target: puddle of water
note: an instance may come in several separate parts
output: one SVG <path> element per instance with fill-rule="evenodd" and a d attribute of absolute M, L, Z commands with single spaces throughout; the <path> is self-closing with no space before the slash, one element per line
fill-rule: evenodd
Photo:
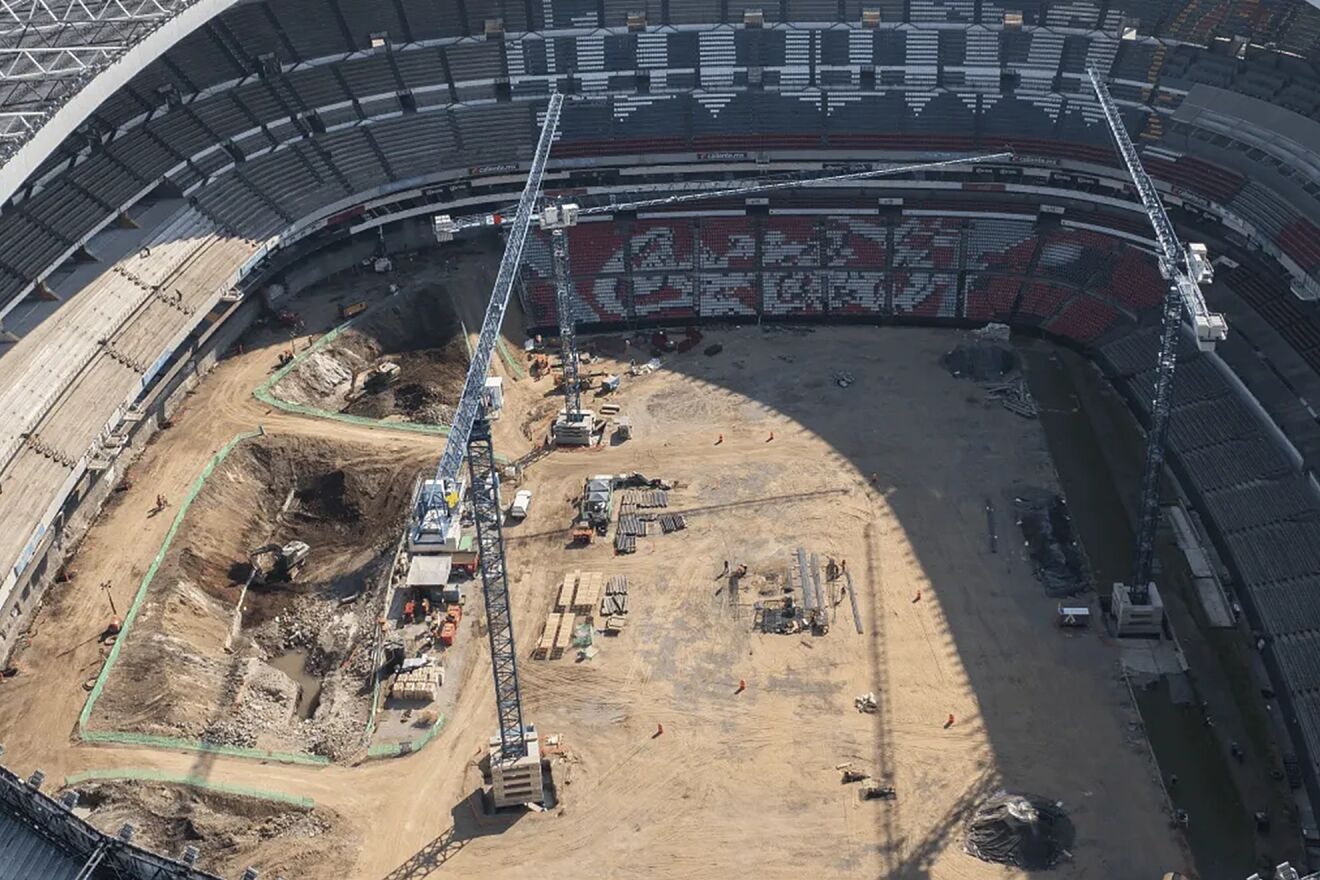
<path fill-rule="evenodd" d="M 307 672 L 306 667 L 308 652 L 304 650 L 294 650 L 274 657 L 268 662 L 271 666 L 283 672 L 299 685 L 299 696 L 296 711 L 298 718 L 305 719 L 312 717 L 318 707 L 322 685 L 320 678 Z"/>

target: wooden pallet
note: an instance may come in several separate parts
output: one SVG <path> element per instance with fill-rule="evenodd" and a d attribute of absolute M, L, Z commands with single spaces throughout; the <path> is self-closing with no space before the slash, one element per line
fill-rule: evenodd
<path fill-rule="evenodd" d="M 561 619 L 558 632 L 550 653 L 551 660 L 562 656 L 564 651 L 568 649 L 571 645 L 576 618 L 576 614 L 569 613 L 560 615 Z"/>
<path fill-rule="evenodd" d="M 573 605 L 573 601 L 579 578 L 579 572 L 575 570 L 567 574 L 561 584 L 555 604 L 554 610 L 560 612 L 568 612 Z"/>
<path fill-rule="evenodd" d="M 557 634 L 560 627 L 563 615 L 553 611 L 548 614 L 543 632 L 532 654 L 534 659 L 548 659 L 553 651 Z"/>
<path fill-rule="evenodd" d="M 595 613 L 599 605 L 600 596 L 604 585 L 604 575 L 599 572 L 582 572 L 573 601 L 572 610 L 576 612 L 591 615 Z"/>

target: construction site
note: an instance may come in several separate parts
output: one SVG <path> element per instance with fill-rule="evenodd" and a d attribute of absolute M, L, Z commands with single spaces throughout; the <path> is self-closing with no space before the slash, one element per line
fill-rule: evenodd
<path fill-rule="evenodd" d="M 984 344 L 957 330 L 729 326 L 708 330 L 702 345 L 651 359 L 651 335 L 585 337 L 584 350 L 645 352 L 644 365 L 598 353 L 595 364 L 621 379 L 616 390 L 584 399 L 610 412 L 594 446 L 552 449 L 546 399 L 563 400 L 553 375 L 533 379 L 519 340 L 493 369 L 507 387 L 496 428 L 503 466 L 502 499 L 529 492 L 531 501 L 502 524 L 523 711 L 535 728 L 539 796 L 542 812 L 497 805 L 488 740 L 496 726 L 483 633 L 485 618 L 471 556 L 402 553 L 415 492 L 443 438 L 275 411 L 251 396 L 278 360 L 279 342 L 225 359 L 133 469 L 133 484 L 94 527 L 75 564 L 80 573 L 42 614 L 57 614 L 102 571 L 144 571 L 167 519 L 181 517 L 87 723 L 87 731 L 125 731 L 133 765 L 194 774 L 200 762 L 214 781 L 312 798 L 336 836 L 361 847 L 306 847 L 283 876 L 389 877 L 410 852 L 465 876 L 519 875 L 531 859 L 550 877 L 578 874 L 584 847 L 598 871 L 705 877 L 749 870 L 780 877 L 808 865 L 826 874 L 1000 876 L 963 852 L 964 824 L 1001 788 L 1060 800 L 1081 835 L 1061 866 L 1070 873 L 1136 877 L 1186 860 L 1162 822 L 1159 784 L 1111 643 L 1095 632 L 1058 630 L 1055 606 L 1014 523 L 1014 497 L 1059 489 L 1040 424 L 1006 408 L 986 386 L 955 376 L 940 361 L 960 343 Z M 7 706 L 40 701 L 2 722 L 9 745 L 76 718 L 99 663 L 95 636 L 56 671 L 30 676 L 65 638 L 39 622 L 3 691 Z M 308 833 L 310 818 L 272 820 L 238 795 L 208 800 L 206 816 L 228 828 L 279 826 L 270 847 Z M 147 792 L 101 785 L 91 820 L 147 813 Z M 44 763 L 73 775 L 116 756 L 46 745 Z M 406 290 L 382 302 L 408 325 L 436 304 Z M 273 559 L 295 540 L 308 548 L 294 571 L 248 579 Z M 178 507 L 222 438 L 247 433 L 208 474 L 184 511 Z M 200 866 L 221 871 L 238 857 L 211 851 L 203 833 Z M 444 584 L 427 584 L 425 559 L 446 559 Z M 99 632 L 107 617 L 87 607 L 72 617 Z M 306 293 L 309 315 L 342 284 Z M 126 605 L 136 584 L 114 579 L 110 593 Z M 539 444 L 523 436 L 528 413 L 539 412 Z M 593 519 L 587 501 L 594 482 L 607 496 Z M 282 754 L 326 757 L 332 765 L 282 762 Z M 409 804 L 449 805 L 423 818 Z M 369 728 L 374 683 L 380 717 Z M 988 532 L 987 498 L 998 513 Z"/>
<path fill-rule="evenodd" d="M 44 161 L 13 204 L 0 197 L 0 230 L 28 250 L 53 234 L 70 265 L 0 261 L 0 292 L 30 280 L 0 346 L 0 503 L 14 523 L 0 590 L 0 880 L 579 878 L 872 877 L 955 880 L 1029 877 L 1295 880 L 1320 857 L 1313 667 L 1302 643 L 1320 624 L 1287 595 L 1320 572 L 1320 485 L 1304 463 L 1320 436 L 1297 410 L 1297 370 L 1264 371 L 1227 325 L 1268 338 L 1216 275 L 1238 281 L 1250 247 L 1207 228 L 1209 208 L 1187 197 L 1205 162 L 1158 189 L 1144 163 L 1168 173 L 1182 155 L 1152 148 L 1163 127 L 1135 128 L 1136 104 L 1182 114 L 1106 71 L 1117 57 L 1077 43 L 1078 5 L 1048 4 L 1053 19 L 995 8 L 993 30 L 921 29 L 944 8 L 853 9 L 833 34 L 767 20 L 761 9 L 704 30 L 696 0 L 641 13 L 555 0 L 481 19 L 403 0 L 377 9 L 353 0 L 298 0 L 336 23 L 348 51 L 331 63 L 276 16 L 294 0 L 253 0 L 194 33 L 238 79 L 194 90 L 182 54 L 122 92 L 169 166 L 155 184 L 100 118 L 72 134 L 66 162 Z M 1036 108 L 1086 132 L 1063 159 L 1098 177 L 1065 175 L 1036 139 L 931 134 L 910 152 L 896 134 L 852 135 L 842 129 L 905 67 L 879 63 L 898 35 L 918 116 L 994 108 L 980 93 L 941 98 L 960 83 L 1078 92 Z M 150 203 L 75 239 L 39 197 L 108 154 Z M 721 139 L 747 109 L 718 89 L 793 95 L 807 80 L 815 91 L 745 116 L 754 124 L 820 111 L 822 155 L 802 131 L 752 154 Z M 1000 33 L 1037 35 L 1069 70 L 1011 81 L 984 74 Z M 955 75 L 918 79 L 949 34 L 963 47 Z M 611 138 L 652 115 L 665 123 L 614 156 Z M 782 14 L 844 16 L 846 4 L 785 0 Z M 817 88 L 818 70 L 857 89 L 836 100 Z M 275 42 L 245 60 L 246 27 Z M 1118 16 L 1122 42 L 1140 44 L 1139 20 Z M 62 190 L 108 208 L 86 180 Z M 426 164 L 453 153 L 467 166 L 438 174 Z M 446 82 L 407 85 L 439 60 Z M 213 117 L 192 107 L 242 92 Z M 493 106 L 490 127 L 461 129 Z"/>

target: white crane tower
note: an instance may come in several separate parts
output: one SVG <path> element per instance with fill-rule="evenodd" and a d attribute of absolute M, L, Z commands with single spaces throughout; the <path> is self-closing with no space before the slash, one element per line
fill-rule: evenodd
<path fill-rule="evenodd" d="M 1150 221 L 1157 240 L 1160 272 L 1168 284 L 1163 302 L 1162 329 L 1157 361 L 1157 373 L 1142 478 L 1132 582 L 1113 585 L 1112 610 L 1120 634 L 1158 635 L 1162 628 L 1162 604 L 1152 579 L 1155 541 L 1159 522 L 1160 487 L 1172 401 L 1172 389 L 1184 308 L 1199 349 L 1210 350 L 1227 336 L 1227 325 L 1222 315 L 1210 311 L 1199 286 L 1212 280 L 1213 272 L 1204 244 L 1182 246 L 1154 185 L 1143 166 L 1119 112 L 1096 68 L 1090 67 L 1087 73 L 1114 141 Z"/>

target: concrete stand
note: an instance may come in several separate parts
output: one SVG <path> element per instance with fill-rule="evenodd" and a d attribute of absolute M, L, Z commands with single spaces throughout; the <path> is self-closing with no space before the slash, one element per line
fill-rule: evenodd
<path fill-rule="evenodd" d="M 493 804 L 496 809 L 530 803 L 544 803 L 544 793 L 539 739 L 533 726 L 526 729 L 527 756 L 511 761 L 502 761 L 500 739 L 498 735 L 491 738 L 489 755 L 491 771 Z"/>
<path fill-rule="evenodd" d="M 1123 637 L 1159 637 L 1162 633 L 1164 612 L 1162 600 L 1154 583 L 1150 583 L 1147 588 L 1148 594 L 1144 603 L 1134 602 L 1131 587 L 1116 582 L 1113 586 L 1111 612 L 1115 622 L 1117 636 Z"/>
<path fill-rule="evenodd" d="M 593 430 L 595 421 L 593 411 L 583 409 L 578 418 L 572 418 L 566 409 L 562 409 L 558 414 L 551 428 L 551 435 L 555 444 L 559 446 L 589 446 L 593 443 L 595 435 Z"/>

